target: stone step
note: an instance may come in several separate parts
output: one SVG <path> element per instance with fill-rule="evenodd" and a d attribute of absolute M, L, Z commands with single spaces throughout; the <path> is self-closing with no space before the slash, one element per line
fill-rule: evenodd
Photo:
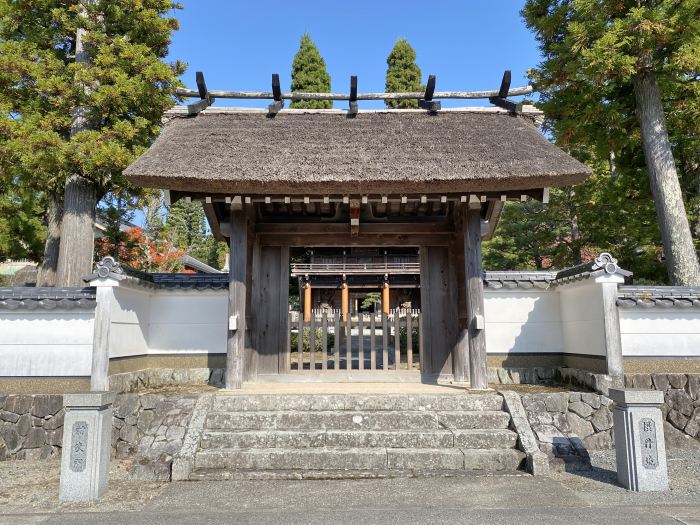
<path fill-rule="evenodd" d="M 201 450 L 196 454 L 195 469 L 224 470 L 228 469 L 261 471 L 266 470 L 278 471 L 299 470 L 396 470 L 400 471 L 411 470 L 440 471 L 460 470 L 494 472 L 515 471 L 522 467 L 525 456 L 521 451 L 513 449 L 487 449 L 477 450 L 450 448 L 440 449 L 363 448 L 345 449 L 334 449 L 324 448 L 290 449 L 233 449 Z"/>
<path fill-rule="evenodd" d="M 479 412 L 459 411 L 447 411 L 445 412 L 437 412 L 438 423 L 441 428 L 454 429 L 504 429 L 508 428 L 510 421 L 510 413 L 499 411 L 483 411 Z"/>
<path fill-rule="evenodd" d="M 190 473 L 189 479 L 193 481 L 219 481 L 302 480 L 345 480 L 378 479 L 412 478 L 438 476 L 443 477 L 463 477 L 505 475 L 510 477 L 515 476 L 530 476 L 526 472 L 519 470 L 488 471 L 472 470 L 447 470 L 435 471 L 416 469 L 378 469 L 364 470 L 342 469 L 318 470 L 245 470 L 216 468 L 218 469 L 196 469 Z"/>
<path fill-rule="evenodd" d="M 363 431 L 345 430 L 307 431 L 205 431 L 201 438 L 200 449 L 235 448 L 298 448 L 321 447 L 357 448 L 374 447 L 399 448 L 449 448 L 453 447 L 475 449 L 500 449 L 515 448 L 518 436 L 512 431 L 505 429 L 481 430 L 424 430 Z"/>
<path fill-rule="evenodd" d="M 464 429 L 500 429 L 507 428 L 510 421 L 510 414 L 498 411 L 455 411 L 437 412 L 415 411 L 370 411 L 366 412 L 352 411 L 286 411 L 282 412 L 265 411 L 261 412 L 208 412 L 205 427 L 209 429 L 238 430 L 399 430 Z"/>
<path fill-rule="evenodd" d="M 454 437 L 454 446 L 458 448 L 469 449 L 511 449 L 516 448 L 518 436 L 516 432 L 506 429 L 492 429 L 488 430 L 480 429 L 456 429 L 451 431 Z"/>
<path fill-rule="evenodd" d="M 306 395 L 270 394 L 260 395 L 256 394 L 216 395 L 212 409 L 217 412 L 236 411 L 284 411 L 288 410 L 305 411 L 325 411 L 332 410 L 371 411 L 420 410 L 439 411 L 456 411 L 460 410 L 473 411 L 494 411 L 503 409 L 503 397 L 496 393 L 483 394 L 462 393 L 458 394 L 312 394 Z"/>
<path fill-rule="evenodd" d="M 386 449 L 381 448 L 369 449 L 345 449 L 309 448 L 305 449 L 269 448 L 267 449 L 221 449 L 201 450 L 196 454 L 195 467 L 208 469 L 217 468 L 256 470 L 357 469 L 382 469 L 387 467 L 387 456 Z"/>

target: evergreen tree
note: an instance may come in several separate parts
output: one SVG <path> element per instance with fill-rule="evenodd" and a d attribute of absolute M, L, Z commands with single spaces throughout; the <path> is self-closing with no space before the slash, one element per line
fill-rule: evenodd
<path fill-rule="evenodd" d="M 305 33 L 301 39 L 299 49 L 294 57 L 291 76 L 292 76 L 291 88 L 293 92 L 330 93 L 330 77 L 327 71 L 325 62 L 309 34 Z M 332 107 L 332 100 L 299 100 L 291 102 L 290 107 L 297 108 L 328 109 Z"/>
<path fill-rule="evenodd" d="M 685 208 L 686 202 L 691 205 L 690 222 L 697 224 L 698 199 L 685 199 L 678 176 L 694 179 L 692 191 L 697 194 L 698 157 L 700 130 L 700 88 L 697 81 L 700 71 L 700 4 L 697 0 L 624 0 L 617 2 L 595 2 L 588 0 L 528 0 L 523 10 L 526 23 L 536 34 L 544 60 L 531 74 L 535 87 L 541 94 L 541 106 L 546 116 L 545 126 L 559 145 L 572 150 L 584 150 L 593 158 L 615 160 L 615 177 L 620 176 L 632 186 L 624 190 L 642 195 L 649 189 L 655 204 L 657 221 L 670 283 L 686 285 L 700 284 L 700 270 Z M 606 183 L 614 185 L 614 177 L 609 177 Z M 625 210 L 632 204 L 627 201 L 622 204 Z M 614 221 L 620 228 L 622 221 Z"/>
<path fill-rule="evenodd" d="M 40 2 L 23 2 L 0 0 L 0 136 L 0 177 L 6 177 L 45 195 L 46 217 L 50 226 L 46 252 L 47 256 L 56 258 L 49 246 L 61 244 L 58 260 L 51 261 L 47 266 L 58 271 L 58 284 L 65 286 L 82 285 L 82 278 L 91 272 L 93 253 L 93 224 L 97 203 L 106 193 L 128 188 L 120 173 L 152 142 L 158 132 L 163 111 L 173 105 L 172 93 L 184 68 L 181 63 L 169 64 L 163 63 L 173 31 L 177 29 L 177 21 L 167 15 L 179 5 L 169 0 L 47 0 Z"/>
<path fill-rule="evenodd" d="M 15 184 L 8 183 L 0 178 L 0 261 L 7 259 L 22 259 L 37 260 L 41 255 L 45 233 L 45 229 L 42 224 L 42 199 L 40 195 Z"/>
<path fill-rule="evenodd" d="M 398 39 L 387 59 L 388 70 L 387 68 L 385 91 L 389 93 L 400 92 L 417 92 L 424 91 L 425 87 L 421 82 L 422 74 L 420 69 L 416 63 L 416 53 L 412 47 L 406 39 Z M 418 101 L 414 99 L 396 100 L 392 99 L 388 99 L 384 101 L 388 108 L 399 109 L 407 109 L 418 108 Z"/>
<path fill-rule="evenodd" d="M 165 236 L 171 244 L 185 253 L 203 262 L 210 260 L 210 255 L 214 239 L 208 230 L 206 217 L 201 204 L 197 202 L 187 203 L 182 199 L 171 206 L 168 212 L 165 224 Z"/>

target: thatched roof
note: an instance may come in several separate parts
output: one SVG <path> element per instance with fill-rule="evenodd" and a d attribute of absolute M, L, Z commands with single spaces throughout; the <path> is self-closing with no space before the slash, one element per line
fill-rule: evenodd
<path fill-rule="evenodd" d="M 153 146 L 124 172 L 130 180 L 140 186 L 195 192 L 230 193 L 360 193 L 455 192 L 520 190 L 581 183 L 591 171 L 544 138 L 530 118 L 511 114 L 495 108 L 442 111 L 435 116 L 418 110 L 360 112 L 355 118 L 348 118 L 344 111 L 321 111 L 287 110 L 270 119 L 266 112 L 213 107 L 196 116 L 174 113 Z"/>

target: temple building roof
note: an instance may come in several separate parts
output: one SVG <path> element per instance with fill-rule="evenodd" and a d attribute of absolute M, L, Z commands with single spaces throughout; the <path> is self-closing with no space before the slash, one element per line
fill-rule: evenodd
<path fill-rule="evenodd" d="M 271 119 L 265 110 L 209 108 L 193 117 L 182 110 L 171 111 L 162 132 L 153 145 L 124 172 L 133 183 L 140 186 L 192 192 L 269 194 L 340 193 L 387 193 L 494 192 L 579 184 L 591 173 L 589 169 L 546 139 L 540 132 L 531 115 L 510 113 L 499 108 L 466 108 L 441 111 L 435 115 L 421 110 L 360 111 L 354 118 L 348 118 L 347 112 L 334 110 L 283 110 Z"/>

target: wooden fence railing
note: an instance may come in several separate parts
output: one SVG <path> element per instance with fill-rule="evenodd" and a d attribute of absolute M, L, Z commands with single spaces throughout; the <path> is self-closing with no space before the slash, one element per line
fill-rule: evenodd
<path fill-rule="evenodd" d="M 358 314 L 343 320 L 341 314 L 313 313 L 310 320 L 305 322 L 300 312 L 289 312 L 289 330 L 287 340 L 287 368 L 290 372 L 313 371 L 317 370 L 328 371 L 419 371 L 422 367 L 423 347 L 420 310 L 396 310 L 387 315 L 379 314 Z"/>

